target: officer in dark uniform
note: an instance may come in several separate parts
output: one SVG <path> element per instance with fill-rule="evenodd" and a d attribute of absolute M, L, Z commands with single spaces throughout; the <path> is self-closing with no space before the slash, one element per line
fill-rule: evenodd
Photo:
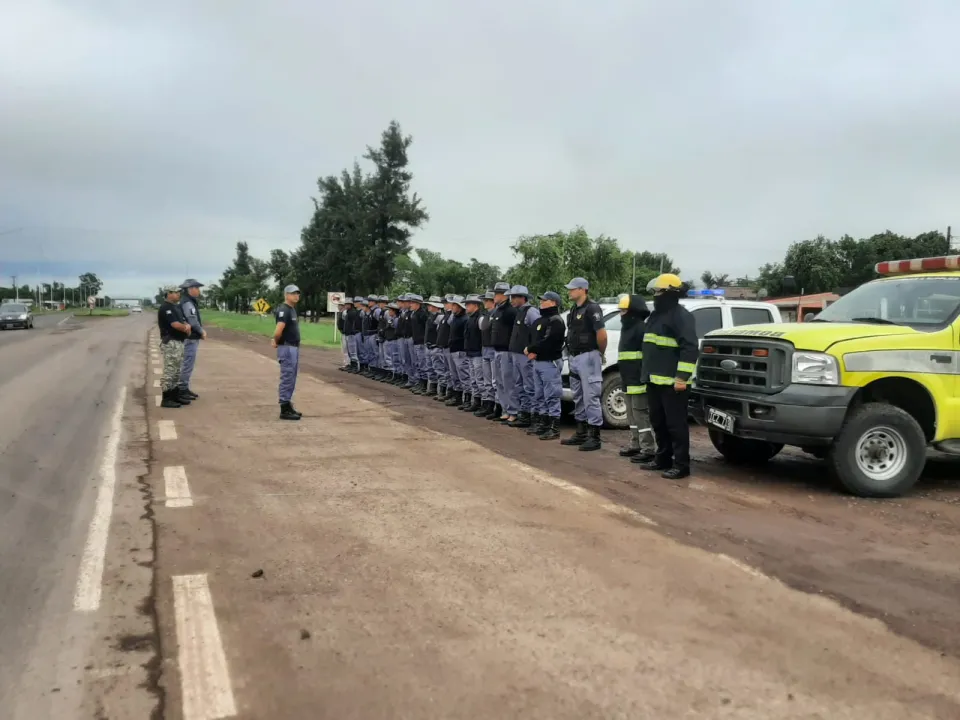
<path fill-rule="evenodd" d="M 451 407 L 461 405 L 464 403 L 465 390 L 470 386 L 469 371 L 470 364 L 465 352 L 465 345 L 467 318 L 465 310 L 466 304 L 463 298 L 459 296 L 453 296 L 450 303 L 452 314 L 448 321 L 450 326 L 449 350 L 451 355 L 451 370 L 457 374 L 458 382 L 451 397 L 444 404 Z"/>
<path fill-rule="evenodd" d="M 424 343 L 425 347 L 425 358 L 426 390 L 422 394 L 435 397 L 437 393 L 440 379 L 437 369 L 437 350 L 438 322 L 441 317 L 442 302 L 438 296 L 431 296 L 424 302 L 429 316 Z"/>
<path fill-rule="evenodd" d="M 559 314 L 561 299 L 556 292 L 547 292 L 540 296 L 540 317 L 537 321 L 532 338 L 526 349 L 527 356 L 533 364 L 535 381 L 534 406 L 539 422 L 527 431 L 527 434 L 538 435 L 541 440 L 553 440 L 559 438 L 559 426 L 561 414 L 562 386 L 562 357 L 565 341 L 565 327 L 563 319 Z"/>
<path fill-rule="evenodd" d="M 512 287 L 507 282 L 497 282 L 494 287 L 494 309 L 490 312 L 491 328 L 491 345 L 495 350 L 494 366 L 497 389 L 497 406 L 493 409 L 497 412 L 486 415 L 488 419 L 505 423 L 509 420 L 515 418 L 520 409 L 511 405 L 515 378 L 511 371 L 512 367 L 509 354 L 510 343 L 516 319 L 516 310 L 509 302 L 507 295 Z"/>
<path fill-rule="evenodd" d="M 391 376 L 391 367 L 390 363 L 391 359 L 386 352 L 385 341 L 386 330 L 390 320 L 387 310 L 388 297 L 378 295 L 377 336 L 378 370 L 376 379 L 381 382 L 386 382 Z"/>
<path fill-rule="evenodd" d="M 465 330 L 464 349 L 469 365 L 469 388 L 464 387 L 464 400 L 459 409 L 466 412 L 476 412 L 482 407 L 483 385 L 482 332 L 480 328 L 480 321 L 482 317 L 482 297 L 477 294 L 469 294 L 464 300 L 467 312 L 467 321 Z"/>
<path fill-rule="evenodd" d="M 574 304 L 568 316 L 567 346 L 569 355 L 570 385 L 575 404 L 575 418 L 577 422 L 577 429 L 574 435 L 561 441 L 561 445 L 578 446 L 582 452 L 601 449 L 600 430 L 604 422 L 600 402 L 602 390 L 602 372 L 607 344 L 607 336 L 602 309 L 588 297 L 589 282 L 581 277 L 573 279 L 566 287 Z"/>
<path fill-rule="evenodd" d="M 496 413 L 496 387 L 494 367 L 496 352 L 492 345 L 492 330 L 490 314 L 495 305 L 495 295 L 492 288 L 483 295 L 484 309 L 480 312 L 479 325 L 481 333 L 482 349 L 482 378 L 481 391 L 483 403 L 479 409 L 474 412 L 475 417 L 486 417 Z"/>
<path fill-rule="evenodd" d="M 201 315 L 198 302 L 200 290 L 204 285 L 197 280 L 191 278 L 184 281 L 181 286 L 185 293 L 180 300 L 181 309 L 191 329 L 190 335 L 184 342 L 184 355 L 179 384 L 179 394 L 191 400 L 195 400 L 200 397 L 190 388 L 190 383 L 195 366 L 200 341 L 206 339 L 207 334 L 202 325 Z"/>
<path fill-rule="evenodd" d="M 347 330 L 348 324 L 347 319 L 350 311 L 353 307 L 353 297 L 347 297 L 339 304 L 336 323 L 342 338 L 342 346 L 344 357 L 344 363 L 339 369 L 342 371 L 348 371 L 352 366 L 352 358 Z"/>
<path fill-rule="evenodd" d="M 158 311 L 158 327 L 161 340 L 161 352 L 163 360 L 161 407 L 168 408 L 178 408 L 191 402 L 190 398 L 180 393 L 180 380 L 184 354 L 184 342 L 189 335 L 191 329 L 179 303 L 181 289 L 177 286 L 171 285 L 164 288 L 165 301 L 161 305 Z"/>
<path fill-rule="evenodd" d="M 347 341 L 347 348 L 351 363 L 348 373 L 357 374 L 361 373 L 361 353 L 360 342 L 362 338 L 362 314 L 360 310 L 362 298 L 354 297 L 344 319 L 344 331 Z"/>
<path fill-rule="evenodd" d="M 411 322 L 412 354 L 413 359 L 411 384 L 409 388 L 412 393 L 419 395 L 425 394 L 427 388 L 425 363 L 426 357 L 426 349 L 425 345 L 426 329 L 429 319 L 428 311 L 423 307 L 423 296 L 414 294 L 409 296 L 412 310 L 410 318 Z"/>
<path fill-rule="evenodd" d="M 652 429 L 650 425 L 646 394 L 646 385 L 642 380 L 642 350 L 645 328 L 645 321 L 651 314 L 642 295 L 625 295 L 620 297 L 618 304 L 621 320 L 621 330 L 618 351 L 618 367 L 626 402 L 627 415 L 630 429 L 630 443 L 619 451 L 621 457 L 630 457 L 632 462 L 642 463 L 650 461 L 655 456 L 655 447 Z"/>
<path fill-rule="evenodd" d="M 299 420 L 302 415 L 293 407 L 292 400 L 295 389 L 299 363 L 300 330 L 296 306 L 300 298 L 300 289 L 292 284 L 284 288 L 285 302 L 276 309 L 276 327 L 270 344 L 277 350 L 277 355 L 280 366 L 279 398 L 280 408 L 280 420 Z"/>
<path fill-rule="evenodd" d="M 438 386 L 434 399 L 439 402 L 445 402 L 453 396 L 455 381 L 451 374 L 449 355 L 450 335 L 450 325 L 449 321 L 452 314 L 448 297 L 436 298 L 441 308 L 438 314 L 437 337 L 436 342 Z"/>
<path fill-rule="evenodd" d="M 654 309 L 645 326 L 641 380 L 646 383 L 649 412 L 657 446 L 655 459 L 641 466 L 646 469 L 663 471 L 661 476 L 668 479 L 680 479 L 690 476 L 688 408 L 689 385 L 694 374 L 699 353 L 699 346 L 694 320 L 690 312 L 680 305 L 680 299 L 686 289 L 682 280 L 674 274 L 662 274 L 648 283 L 648 290 L 654 294 Z"/>

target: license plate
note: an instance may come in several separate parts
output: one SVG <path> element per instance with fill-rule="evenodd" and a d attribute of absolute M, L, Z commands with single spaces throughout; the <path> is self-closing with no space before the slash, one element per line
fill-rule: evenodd
<path fill-rule="evenodd" d="M 734 426 L 734 417 L 729 414 L 713 408 L 708 408 L 707 419 L 708 424 L 712 425 L 721 429 L 728 433 L 732 433 Z"/>

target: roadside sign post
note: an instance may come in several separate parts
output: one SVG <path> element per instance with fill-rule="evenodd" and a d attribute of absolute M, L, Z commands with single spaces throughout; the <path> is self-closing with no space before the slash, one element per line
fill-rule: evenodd
<path fill-rule="evenodd" d="M 262 316 L 266 314 L 270 310 L 270 306 L 264 298 L 258 298 L 253 304 L 253 309 Z"/>
<path fill-rule="evenodd" d="M 339 332 L 336 319 L 339 314 L 341 305 L 342 305 L 345 299 L 345 292 L 327 292 L 327 313 L 333 313 L 335 317 L 334 326 L 334 342 L 339 341 Z"/>

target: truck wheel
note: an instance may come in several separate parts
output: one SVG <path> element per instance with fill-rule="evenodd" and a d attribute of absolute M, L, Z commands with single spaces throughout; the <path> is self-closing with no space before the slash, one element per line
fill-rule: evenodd
<path fill-rule="evenodd" d="M 625 429 L 629 427 L 626 404 L 627 397 L 622 387 L 622 383 L 619 371 L 611 371 L 603 379 L 601 394 L 601 408 L 605 427 L 616 429 Z"/>
<path fill-rule="evenodd" d="M 917 421 L 906 411 L 896 406 L 884 403 L 866 403 L 851 412 L 831 449 L 828 459 L 833 472 L 848 491 L 860 497 L 897 497 L 908 491 L 920 477 L 926 462 L 926 439 Z"/>
<path fill-rule="evenodd" d="M 709 427 L 708 432 L 710 439 L 717 451 L 721 453 L 726 461 L 736 465 L 759 465 L 767 462 L 779 453 L 784 445 L 758 440 L 740 438 Z"/>

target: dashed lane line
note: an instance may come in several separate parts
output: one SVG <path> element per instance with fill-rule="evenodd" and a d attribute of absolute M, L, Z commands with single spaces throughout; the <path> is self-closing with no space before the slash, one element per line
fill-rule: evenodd
<path fill-rule="evenodd" d="M 168 440 L 177 440 L 177 434 L 174 421 L 170 420 L 158 420 L 157 425 L 159 438 L 161 441 Z"/>
<path fill-rule="evenodd" d="M 162 399 L 160 395 L 156 395 L 155 398 L 155 404 L 156 408 L 161 406 Z"/>
<path fill-rule="evenodd" d="M 185 469 L 183 466 L 170 466 L 164 468 L 165 494 L 166 499 L 165 502 L 166 507 L 176 508 L 189 507 L 193 507 L 193 499 L 191 495 Z"/>
<path fill-rule="evenodd" d="M 226 659 L 215 614 L 213 602 L 206 574 L 176 576 L 172 578 L 182 700 L 182 713 L 185 720 L 209 720 L 234 716 L 237 711 Z"/>
<path fill-rule="evenodd" d="M 158 389 L 161 387 L 161 383 L 160 380 L 154 380 L 153 383 L 153 387 Z"/>
<path fill-rule="evenodd" d="M 123 410 L 126 397 L 126 388 L 122 387 L 113 412 L 109 433 L 100 468 L 101 482 L 80 566 L 74 600 L 74 610 L 84 612 L 92 612 L 99 608 L 101 599 L 104 562 L 113 508 L 116 480 L 116 464 L 122 427 Z"/>

